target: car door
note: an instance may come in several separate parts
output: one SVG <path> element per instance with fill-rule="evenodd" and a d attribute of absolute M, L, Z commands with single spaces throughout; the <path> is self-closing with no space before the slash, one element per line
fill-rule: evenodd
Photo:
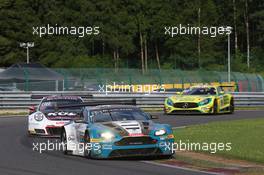
<path fill-rule="evenodd" d="M 221 87 L 217 87 L 217 92 L 220 103 L 218 104 L 220 104 L 219 108 L 222 109 L 225 104 L 224 96 L 224 92 Z"/>
<path fill-rule="evenodd" d="M 224 103 L 223 101 L 224 106 L 222 107 L 225 107 L 229 105 L 229 98 L 228 94 L 224 94 L 223 97 L 223 99 Z"/>
<path fill-rule="evenodd" d="M 229 106 L 229 98 L 228 93 L 227 95 L 221 87 L 218 87 L 218 92 L 220 100 L 220 109 L 227 108 L 225 107 Z"/>

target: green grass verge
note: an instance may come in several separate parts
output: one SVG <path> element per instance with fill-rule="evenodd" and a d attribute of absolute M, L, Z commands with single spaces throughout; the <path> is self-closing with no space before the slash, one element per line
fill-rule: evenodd
<path fill-rule="evenodd" d="M 24 116 L 28 115 L 28 110 L 20 109 L 0 109 L 0 117 L 15 116 L 19 115 Z"/>
<path fill-rule="evenodd" d="M 222 151 L 218 151 L 214 154 L 223 156 L 229 158 L 233 158 L 251 161 L 254 162 L 264 163 L 264 119 L 248 119 L 246 120 L 241 120 L 222 122 L 215 122 L 207 124 L 192 126 L 186 128 L 176 129 L 174 132 L 175 137 L 175 141 L 179 146 L 180 141 L 187 143 L 199 143 L 203 146 L 203 143 L 231 143 L 232 150 L 228 151 L 224 150 Z M 208 153 L 211 151 L 198 151 Z"/>
<path fill-rule="evenodd" d="M 0 117 L 3 116 L 1 117 L 12 116 L 24 116 L 28 115 L 28 112 L 19 112 L 15 113 L 9 112 L 2 112 L 1 114 L 0 112 Z"/>
<path fill-rule="evenodd" d="M 246 106 L 244 107 L 237 107 L 234 109 L 239 110 L 264 110 L 264 106 L 255 106 L 257 107 L 251 106 Z"/>

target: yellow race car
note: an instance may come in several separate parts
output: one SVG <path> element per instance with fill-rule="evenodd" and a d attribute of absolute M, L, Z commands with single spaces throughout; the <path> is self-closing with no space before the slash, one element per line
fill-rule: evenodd
<path fill-rule="evenodd" d="M 164 108 L 165 115 L 166 114 L 206 114 L 229 113 L 233 113 L 234 111 L 234 98 L 232 94 L 225 93 L 222 88 L 222 86 L 201 85 L 199 86 L 193 86 L 181 92 L 176 95 L 169 97 L 165 99 Z"/>

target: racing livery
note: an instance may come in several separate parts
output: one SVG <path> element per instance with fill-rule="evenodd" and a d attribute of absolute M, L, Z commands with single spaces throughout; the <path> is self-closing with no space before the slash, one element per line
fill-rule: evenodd
<path fill-rule="evenodd" d="M 61 133 L 61 127 L 63 126 L 71 120 L 81 117 L 80 116 L 82 108 L 81 107 L 65 109 L 61 110 L 60 111 L 57 107 L 58 105 L 79 103 L 83 102 L 82 98 L 81 97 L 71 96 L 53 95 L 55 96 L 51 96 L 43 97 L 39 105 L 36 107 L 33 106 L 29 108 L 30 112 L 29 111 L 28 122 L 28 132 L 29 136 L 35 135 L 44 136 L 57 136 L 59 137 Z"/>
<path fill-rule="evenodd" d="M 64 126 L 61 137 L 62 142 L 64 146 L 64 153 L 67 154 L 77 155 L 92 158 L 96 158 L 101 159 L 108 158 L 138 156 L 161 156 L 170 157 L 173 153 L 172 149 L 170 149 L 174 142 L 173 132 L 171 126 L 166 124 L 158 124 L 151 121 L 154 117 L 142 111 L 137 107 L 130 105 L 113 105 L 106 105 L 88 106 L 83 109 L 83 119 L 78 121 L 79 120 L 72 121 Z"/>
<path fill-rule="evenodd" d="M 222 86 L 200 85 L 201 86 L 193 86 L 185 90 L 177 95 L 175 95 L 165 99 L 164 108 L 165 115 L 166 114 L 184 114 L 188 113 L 199 114 L 206 114 L 229 113 L 233 113 L 234 111 L 234 99 L 232 95 L 224 92 L 222 88 Z"/>

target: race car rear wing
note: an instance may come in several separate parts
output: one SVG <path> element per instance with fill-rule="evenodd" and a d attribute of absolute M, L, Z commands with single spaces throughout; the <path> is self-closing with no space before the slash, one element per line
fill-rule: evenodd
<path fill-rule="evenodd" d="M 136 99 L 131 99 L 133 100 L 112 100 L 96 101 L 88 101 L 77 104 L 69 104 L 56 106 L 59 108 L 67 108 L 82 107 L 91 106 L 108 105 L 131 105 L 135 106 L 136 104 Z"/>
<path fill-rule="evenodd" d="M 60 96 L 75 96 L 83 98 L 91 98 L 94 96 L 91 94 L 83 95 L 79 95 L 65 94 L 60 94 Z M 31 99 L 41 99 L 48 96 L 50 97 L 52 95 L 40 94 L 32 94 L 31 97 Z"/>
<path fill-rule="evenodd" d="M 227 92 L 231 92 L 236 91 L 236 87 L 237 89 L 236 85 L 222 85 L 218 86 L 224 91 Z"/>

